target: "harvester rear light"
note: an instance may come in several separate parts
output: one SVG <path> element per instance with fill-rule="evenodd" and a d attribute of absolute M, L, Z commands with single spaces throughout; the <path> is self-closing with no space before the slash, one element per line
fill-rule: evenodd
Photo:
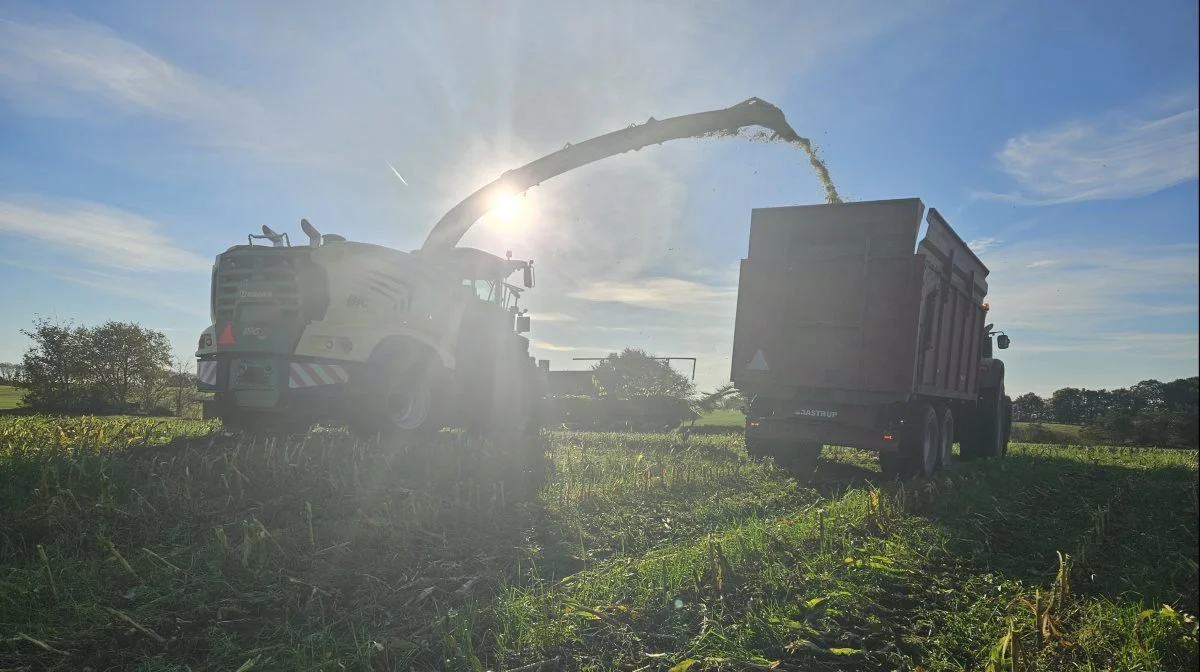
<path fill-rule="evenodd" d="M 751 419 L 747 421 L 747 426 L 753 428 L 759 427 L 760 423 L 760 421 L 755 419 Z"/>
<path fill-rule="evenodd" d="M 882 438 L 886 441 L 893 441 L 895 436 L 891 433 L 885 433 Z"/>

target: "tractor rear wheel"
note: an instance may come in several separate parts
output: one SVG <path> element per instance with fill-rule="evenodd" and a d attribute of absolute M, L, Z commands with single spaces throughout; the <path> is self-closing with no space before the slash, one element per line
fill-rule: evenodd
<path fill-rule="evenodd" d="M 999 458 L 1007 453 L 1008 438 L 1011 426 L 1010 417 L 1010 408 L 1006 402 L 1003 384 L 997 387 L 985 388 L 980 391 L 978 403 L 971 426 L 963 433 L 960 445 L 960 453 L 963 459 Z"/>

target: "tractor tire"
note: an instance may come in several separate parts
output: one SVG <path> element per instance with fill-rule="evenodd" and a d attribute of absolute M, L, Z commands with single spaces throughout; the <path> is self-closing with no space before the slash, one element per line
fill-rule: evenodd
<path fill-rule="evenodd" d="M 960 448 L 961 457 L 966 460 L 979 459 L 998 458 L 1006 455 L 1009 435 L 1011 428 L 1010 416 L 1011 408 L 1006 402 L 1003 383 L 997 387 L 985 388 L 980 391 L 978 404 L 971 426 L 963 433 Z"/>
<path fill-rule="evenodd" d="M 937 467 L 940 448 L 940 424 L 937 411 L 927 402 L 914 402 L 908 412 L 904 428 L 901 433 L 899 448 L 895 453 L 880 453 L 880 466 L 885 476 L 904 479 L 919 476 L 923 477 L 931 475 Z"/>

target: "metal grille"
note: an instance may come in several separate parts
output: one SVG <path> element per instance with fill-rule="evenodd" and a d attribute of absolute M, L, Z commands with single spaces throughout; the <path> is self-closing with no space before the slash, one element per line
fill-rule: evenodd
<path fill-rule="evenodd" d="M 282 318 L 297 318 L 301 317 L 302 299 L 299 278 L 296 266 L 300 260 L 292 254 L 276 252 L 255 252 L 228 255 L 221 258 L 217 271 L 214 292 L 214 312 L 217 320 L 236 320 L 263 321 Z"/>

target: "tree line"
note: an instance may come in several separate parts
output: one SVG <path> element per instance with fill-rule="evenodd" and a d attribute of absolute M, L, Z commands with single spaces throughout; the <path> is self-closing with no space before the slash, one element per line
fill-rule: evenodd
<path fill-rule="evenodd" d="M 187 388 L 194 387 L 194 380 L 183 363 L 173 361 L 171 345 L 165 334 L 131 322 L 111 321 L 92 327 L 62 324 L 39 318 L 31 328 L 20 332 L 34 342 L 26 351 L 19 366 L 13 369 L 15 385 L 24 390 L 23 401 L 25 408 L 40 412 L 77 413 L 127 413 L 131 412 L 180 413 L 191 396 Z"/>
<path fill-rule="evenodd" d="M 1013 400 L 1013 419 L 1020 422 L 1076 424 L 1084 428 L 1083 436 L 1089 440 L 1121 444 L 1196 447 L 1200 441 L 1200 376 L 1169 381 L 1145 380 L 1130 387 L 1111 390 L 1095 390 L 1069 387 L 1057 390 L 1047 399 L 1032 393 L 1024 394 Z"/>

